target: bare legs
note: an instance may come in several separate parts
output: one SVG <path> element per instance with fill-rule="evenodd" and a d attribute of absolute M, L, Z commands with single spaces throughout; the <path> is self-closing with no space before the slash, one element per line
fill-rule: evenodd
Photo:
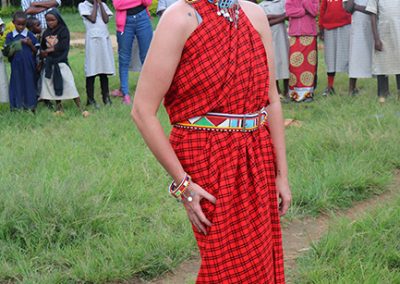
<path fill-rule="evenodd" d="M 89 114 L 89 112 L 85 110 L 82 109 L 80 97 L 78 97 L 73 99 L 75 104 L 84 117 L 87 117 Z M 64 111 L 61 100 L 56 100 L 56 110 L 55 114 L 58 115 L 62 115 Z"/>

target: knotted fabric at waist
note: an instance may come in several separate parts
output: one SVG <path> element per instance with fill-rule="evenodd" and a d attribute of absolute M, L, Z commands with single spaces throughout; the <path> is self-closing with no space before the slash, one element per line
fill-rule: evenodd
<path fill-rule="evenodd" d="M 232 132 L 238 131 L 241 132 L 250 132 L 256 130 L 265 123 L 268 115 L 265 106 L 259 111 L 254 113 L 242 114 L 234 114 L 218 113 L 210 112 L 203 116 L 197 116 L 173 125 L 176 127 L 203 130 L 225 131 Z"/>

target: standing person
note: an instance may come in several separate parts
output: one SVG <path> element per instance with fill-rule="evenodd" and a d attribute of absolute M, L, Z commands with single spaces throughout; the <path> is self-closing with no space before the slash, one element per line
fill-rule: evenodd
<path fill-rule="evenodd" d="M 288 98 L 289 92 L 289 45 L 287 29 L 285 23 L 287 17 L 285 11 L 285 0 L 265 0 L 259 4 L 263 9 L 268 18 L 269 24 L 271 27 L 273 42 L 275 63 L 276 73 L 276 81 L 278 93 L 281 94 L 285 99 Z M 282 94 L 279 85 L 279 80 L 283 80 L 283 96 Z"/>
<path fill-rule="evenodd" d="M 137 38 L 139 47 L 140 61 L 143 64 L 153 36 L 153 32 L 149 14 L 146 8 L 151 5 L 152 0 L 113 0 L 113 4 L 116 11 L 116 22 L 117 30 L 118 52 L 119 70 L 120 84 L 120 90 L 112 93 L 115 96 L 119 96 L 123 97 L 123 103 L 129 105 L 131 104 L 131 99 L 129 93 L 129 67 L 131 60 L 132 50 L 132 46 L 135 38 Z"/>
<path fill-rule="evenodd" d="M 42 30 L 45 30 L 47 27 L 45 16 L 45 15 L 49 10 L 50 9 L 55 8 L 61 5 L 61 0 L 21 0 L 21 5 L 22 9 L 27 15 L 36 17 L 40 22 L 41 24 Z"/>
<path fill-rule="evenodd" d="M 0 103 L 8 103 L 9 101 L 8 80 L 7 75 L 5 61 L 4 63 L 5 58 L 3 56 L 2 52 L 0 52 Z M 5 24 L 1 18 L 0 19 L 0 37 L 3 37 L 6 28 Z M 3 48 L 3 44 L 4 42 L 3 41 L 0 45 L 1 50 Z"/>
<path fill-rule="evenodd" d="M 156 13 L 158 17 L 161 17 L 163 13 L 164 13 L 167 8 L 177 1 L 178 0 L 159 0 L 157 6 L 157 8 Z"/>
<path fill-rule="evenodd" d="M 6 55 L 9 59 L 11 66 L 10 84 L 9 89 L 10 107 L 11 111 L 19 109 L 30 110 L 34 113 L 37 104 L 36 71 L 35 56 L 37 51 L 38 43 L 34 35 L 26 29 L 26 25 L 27 17 L 25 13 L 21 11 L 16 11 L 13 16 L 13 23 L 15 27 L 15 30 L 7 34 L 5 43 Z"/>
<path fill-rule="evenodd" d="M 286 213 L 291 199 L 288 185 L 283 122 L 281 105 L 275 82 L 274 54 L 272 48 L 272 38 L 267 19 L 262 9 L 249 1 L 221 2 L 228 5 L 221 7 L 206 0 L 190 1 L 178 1 L 164 13 L 158 26 L 138 83 L 131 115 L 148 146 L 173 179 L 170 188 L 171 194 L 182 201 L 194 230 L 202 260 L 197 283 L 284 283 L 283 257 L 279 216 Z M 157 116 L 157 112 L 163 100 L 173 128 L 168 140 Z M 278 205 L 278 195 L 281 201 Z"/>
<path fill-rule="evenodd" d="M 290 63 L 289 68 L 290 72 L 289 87 L 289 94 L 291 99 L 296 102 L 312 102 L 314 93 L 317 73 L 317 28 L 316 19 L 318 12 L 318 0 L 286 0 L 286 13 L 289 18 L 290 53 Z"/>
<path fill-rule="evenodd" d="M 398 99 L 400 99 L 400 0 L 369 0 L 367 4 L 366 10 L 371 13 L 372 30 L 375 43 L 375 50 L 373 54 L 373 74 L 377 75 L 378 85 L 378 95 L 380 103 L 384 103 L 386 98 L 389 94 L 389 82 L 388 75 L 396 75 L 398 95 Z"/>
<path fill-rule="evenodd" d="M 346 11 L 343 6 L 342 0 L 338 0 L 334 1 L 330 0 L 322 0 L 321 3 L 319 20 L 320 30 L 320 36 L 323 41 L 324 39 L 324 52 L 327 71 L 327 81 L 328 83 L 326 88 L 322 94 L 324 96 L 335 94 L 334 83 L 336 72 L 348 72 L 349 70 L 350 31 L 351 25 L 351 14 Z"/>
<path fill-rule="evenodd" d="M 73 75 L 68 63 L 68 56 L 70 45 L 70 34 L 68 29 L 58 10 L 57 9 L 53 9 L 48 11 L 45 16 L 48 28 L 44 31 L 41 44 L 41 56 L 44 60 L 44 69 L 41 76 L 41 87 L 40 98 L 48 100 L 56 100 L 56 115 L 62 115 L 63 113 L 62 100 L 73 99 L 79 109 L 84 117 L 90 114 L 86 111 L 82 111 L 78 92 L 76 88 Z"/>
<path fill-rule="evenodd" d="M 103 103 L 107 106 L 111 104 L 109 93 L 109 88 L 108 75 L 112 75 L 115 73 L 113 52 L 112 45 L 107 26 L 109 19 L 113 14 L 106 4 L 99 0 L 86 0 L 78 5 L 79 12 L 83 19 L 86 28 L 85 51 L 85 70 L 86 82 L 87 104 L 98 108 L 98 105 L 94 97 L 94 84 L 96 76 L 100 77 L 101 90 Z"/>
<path fill-rule="evenodd" d="M 349 67 L 349 95 L 357 95 L 359 91 L 356 87 L 357 78 L 372 78 L 372 64 L 373 40 L 370 13 L 365 10 L 368 0 L 350 0 L 345 3 L 345 10 L 352 14 L 352 19 L 350 35 Z"/>

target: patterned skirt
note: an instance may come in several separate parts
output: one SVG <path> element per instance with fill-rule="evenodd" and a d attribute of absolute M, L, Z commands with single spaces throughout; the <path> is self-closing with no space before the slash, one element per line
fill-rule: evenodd
<path fill-rule="evenodd" d="M 317 41 L 315 36 L 299 36 L 290 38 L 290 64 L 289 68 L 290 72 L 289 87 L 289 95 L 293 101 L 300 102 L 313 96 L 315 79 L 317 68 Z"/>

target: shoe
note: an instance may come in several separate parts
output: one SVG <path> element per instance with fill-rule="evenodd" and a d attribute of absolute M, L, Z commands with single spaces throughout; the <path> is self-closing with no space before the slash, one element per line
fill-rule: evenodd
<path fill-rule="evenodd" d="M 129 95 L 124 95 L 123 98 L 123 104 L 127 105 L 131 105 L 131 99 Z"/>
<path fill-rule="evenodd" d="M 111 96 L 116 97 L 123 97 L 123 94 L 120 89 L 115 89 L 117 90 L 113 90 L 110 94 Z"/>
<path fill-rule="evenodd" d="M 96 99 L 88 99 L 87 104 L 85 105 L 89 106 L 93 106 L 95 109 L 99 109 L 99 104 L 94 100 Z"/>
<path fill-rule="evenodd" d="M 302 102 L 307 103 L 313 102 L 314 101 L 313 97 L 309 97 L 305 98 Z"/>
<path fill-rule="evenodd" d="M 333 87 L 327 87 L 323 92 L 321 95 L 324 96 L 333 95 L 337 94 L 336 93 Z"/>
<path fill-rule="evenodd" d="M 379 97 L 378 101 L 380 104 L 384 104 L 385 102 L 385 97 Z"/>
<path fill-rule="evenodd" d="M 354 89 L 350 94 L 350 96 L 354 97 L 359 95 L 359 89 Z"/>
<path fill-rule="evenodd" d="M 102 100 L 103 100 L 104 105 L 112 105 L 112 102 L 109 96 L 107 95 L 108 96 L 103 96 Z"/>
<path fill-rule="evenodd" d="M 43 102 L 49 110 L 54 110 L 54 107 L 51 101 L 47 100 L 43 100 Z"/>
<path fill-rule="evenodd" d="M 286 95 L 279 94 L 281 103 L 285 103 L 286 104 L 290 102 L 291 98 L 288 96 L 284 96 Z"/>

